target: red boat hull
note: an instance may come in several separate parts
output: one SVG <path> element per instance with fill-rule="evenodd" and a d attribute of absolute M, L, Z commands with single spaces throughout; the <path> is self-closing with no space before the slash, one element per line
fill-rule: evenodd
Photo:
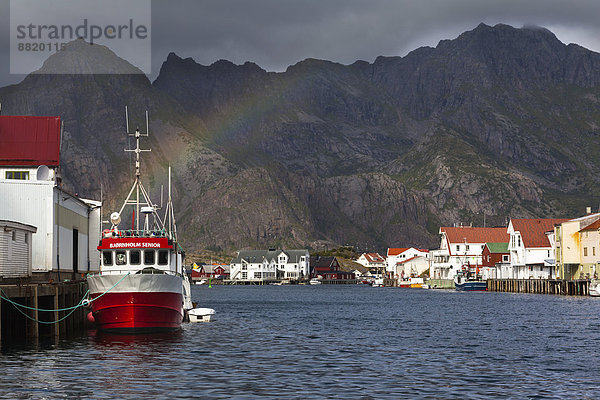
<path fill-rule="evenodd" d="M 100 297 L 92 302 L 92 311 L 97 327 L 102 330 L 106 331 L 135 333 L 165 331 L 180 329 L 183 318 L 183 312 L 182 305 L 183 297 L 181 293 L 165 292 L 109 292 L 99 297 L 101 293 L 91 294 L 92 299 Z"/>

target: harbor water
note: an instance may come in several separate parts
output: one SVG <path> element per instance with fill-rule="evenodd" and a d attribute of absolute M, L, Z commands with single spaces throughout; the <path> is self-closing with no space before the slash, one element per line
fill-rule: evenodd
<path fill-rule="evenodd" d="M 600 372 L 597 361 L 600 344 L 600 298 L 500 293 L 472 293 L 441 290 L 374 288 L 363 285 L 299 286 L 193 286 L 193 298 L 199 305 L 217 310 L 213 323 L 185 324 L 181 331 L 168 335 L 118 336 L 89 331 L 83 336 L 54 343 L 5 344 L 1 354 L 0 398 L 28 399 L 84 398 L 111 399 L 167 398 L 242 399 L 274 398 L 285 399 L 326 398 L 360 399 L 439 398 L 449 399 L 532 398 L 600 398 Z"/>

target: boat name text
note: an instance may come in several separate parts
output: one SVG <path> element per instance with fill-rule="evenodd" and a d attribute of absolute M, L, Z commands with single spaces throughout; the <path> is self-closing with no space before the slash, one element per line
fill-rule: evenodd
<path fill-rule="evenodd" d="M 110 243 L 110 248 L 159 248 L 161 247 L 160 243 L 154 242 L 123 242 L 121 243 Z"/>

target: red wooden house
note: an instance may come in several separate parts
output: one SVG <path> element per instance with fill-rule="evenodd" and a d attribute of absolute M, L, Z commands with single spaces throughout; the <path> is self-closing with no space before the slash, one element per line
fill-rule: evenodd
<path fill-rule="evenodd" d="M 341 270 L 339 262 L 335 256 L 310 256 L 310 278 L 319 278 L 323 280 L 350 280 L 355 279 L 354 273 Z"/>
<path fill-rule="evenodd" d="M 507 264 L 510 262 L 508 246 L 508 243 L 486 243 L 482 252 L 482 267 L 494 267 L 498 264 Z"/>
<path fill-rule="evenodd" d="M 228 279 L 230 274 L 229 265 L 213 264 L 214 265 L 204 264 L 199 264 L 201 265 L 194 266 L 192 270 L 192 280 L 198 280 L 211 278 L 214 279 Z"/>

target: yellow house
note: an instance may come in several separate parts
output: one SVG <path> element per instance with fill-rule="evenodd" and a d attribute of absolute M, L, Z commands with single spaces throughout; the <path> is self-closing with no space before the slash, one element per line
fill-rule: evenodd
<path fill-rule="evenodd" d="M 591 277 L 597 278 L 598 273 L 597 268 L 600 261 L 600 220 L 597 221 L 580 230 L 581 265 L 580 271 L 586 278 Z"/>
<path fill-rule="evenodd" d="M 596 266 L 597 260 L 596 255 L 599 251 L 598 236 L 598 228 L 590 228 L 600 220 L 600 213 L 595 213 L 567 221 L 555 226 L 556 252 L 556 264 L 558 271 L 558 276 L 563 279 L 582 279 L 593 276 L 596 271 Z"/>

